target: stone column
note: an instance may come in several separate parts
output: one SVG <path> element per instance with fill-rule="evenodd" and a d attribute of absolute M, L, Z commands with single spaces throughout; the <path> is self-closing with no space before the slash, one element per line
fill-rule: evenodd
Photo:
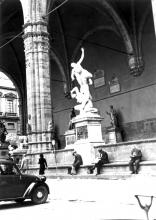
<path fill-rule="evenodd" d="M 49 139 L 48 126 L 48 122 L 52 120 L 52 114 L 50 85 L 50 81 L 49 54 L 49 42 L 47 28 L 47 23 L 44 17 L 46 13 L 47 0 L 21 0 L 22 5 L 23 9 L 24 19 L 24 34 L 23 36 L 25 48 L 26 69 L 27 91 L 27 101 L 29 121 L 29 127 L 32 127 L 29 131 L 29 148 L 32 152 L 37 151 L 41 151 L 47 149 L 49 145 L 48 143 Z"/>

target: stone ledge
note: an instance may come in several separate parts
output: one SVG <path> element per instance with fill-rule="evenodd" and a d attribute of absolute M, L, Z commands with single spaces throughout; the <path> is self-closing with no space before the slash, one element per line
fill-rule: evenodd
<path fill-rule="evenodd" d="M 113 162 L 106 164 L 103 165 L 103 167 L 118 166 L 125 166 L 129 165 L 129 161 L 125 161 L 119 162 L 121 161 L 117 162 L 119 161 L 115 162 Z M 140 163 L 140 167 L 142 165 L 156 165 L 156 161 L 141 161 Z"/>
<path fill-rule="evenodd" d="M 137 144 L 146 143 L 156 143 L 156 138 L 151 138 L 153 139 L 147 139 L 137 140 L 124 142 L 120 142 L 115 144 L 107 144 L 96 146 L 93 148 L 106 147 L 114 146 L 129 145 Z"/>
<path fill-rule="evenodd" d="M 111 162 L 103 165 L 103 167 L 119 166 L 125 166 L 129 164 L 129 161 L 121 161 L 123 162 L 118 161 L 116 162 Z M 71 164 L 60 164 L 62 165 L 58 164 L 59 165 L 55 164 L 57 165 L 49 165 L 48 168 L 57 168 L 55 167 L 60 168 L 69 168 L 73 165 Z M 140 165 L 156 165 L 156 161 L 142 161 L 141 160 Z M 81 165 L 80 168 L 85 168 L 93 166 L 95 164 L 83 164 L 85 165 Z M 39 169 L 39 167 L 35 167 L 34 166 L 30 167 L 30 169 Z"/>
<path fill-rule="evenodd" d="M 49 164 L 48 169 L 53 168 L 57 168 L 55 167 L 60 168 L 70 168 L 71 166 L 71 164 L 65 164 L 59 165 L 61 164 L 57 165 L 50 165 Z M 34 169 L 32 170 L 39 169 L 39 166 L 29 166 L 29 169 Z"/>
<path fill-rule="evenodd" d="M 98 180 L 102 179 L 109 180 L 114 180 L 125 179 L 134 177 L 133 175 L 129 174 L 119 174 L 115 175 L 109 174 L 102 174 L 98 175 L 90 174 L 84 174 L 78 175 L 80 174 L 75 175 L 63 174 L 55 174 L 55 175 L 53 174 L 49 175 L 49 174 L 45 176 L 49 179 L 93 179 Z M 140 176 L 142 175 L 138 174 L 136 175 Z"/>

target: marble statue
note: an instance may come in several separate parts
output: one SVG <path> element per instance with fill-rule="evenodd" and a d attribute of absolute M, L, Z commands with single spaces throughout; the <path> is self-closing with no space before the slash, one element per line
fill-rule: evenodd
<path fill-rule="evenodd" d="M 80 111 L 80 114 L 90 110 L 93 106 L 92 99 L 92 97 L 89 90 L 89 85 L 92 85 L 92 79 L 93 75 L 82 67 L 81 64 L 84 58 L 84 50 L 82 47 L 81 50 L 82 52 L 81 57 L 77 63 L 71 63 L 72 70 L 71 74 L 71 78 L 73 82 L 76 79 L 79 85 L 79 89 L 76 85 L 71 91 L 71 97 L 76 99 L 79 104 L 74 107 L 75 109 Z"/>
<path fill-rule="evenodd" d="M 114 128 L 117 128 L 118 126 L 117 113 L 113 106 L 111 104 L 110 108 L 110 112 L 106 112 L 110 117 L 111 122 L 111 126 Z"/>

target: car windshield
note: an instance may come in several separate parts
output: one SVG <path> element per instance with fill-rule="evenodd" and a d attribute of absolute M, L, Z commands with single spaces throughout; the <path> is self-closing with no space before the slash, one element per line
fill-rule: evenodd
<path fill-rule="evenodd" d="M 0 162 L 0 175 L 15 175 L 19 174 L 19 171 L 16 166 L 12 163 L 9 163 L 5 162 L 7 163 L 3 162 L 5 163 Z"/>

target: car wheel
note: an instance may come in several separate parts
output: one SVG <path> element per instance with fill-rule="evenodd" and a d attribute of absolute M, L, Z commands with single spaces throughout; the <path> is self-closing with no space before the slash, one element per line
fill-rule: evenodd
<path fill-rule="evenodd" d="M 46 187 L 44 186 L 38 186 L 33 190 L 32 194 L 31 199 L 34 204 L 41 204 L 46 202 L 48 195 L 48 191 Z"/>
<path fill-rule="evenodd" d="M 25 199 L 23 198 L 18 198 L 20 199 L 16 199 L 15 202 L 20 203 L 24 202 Z"/>

